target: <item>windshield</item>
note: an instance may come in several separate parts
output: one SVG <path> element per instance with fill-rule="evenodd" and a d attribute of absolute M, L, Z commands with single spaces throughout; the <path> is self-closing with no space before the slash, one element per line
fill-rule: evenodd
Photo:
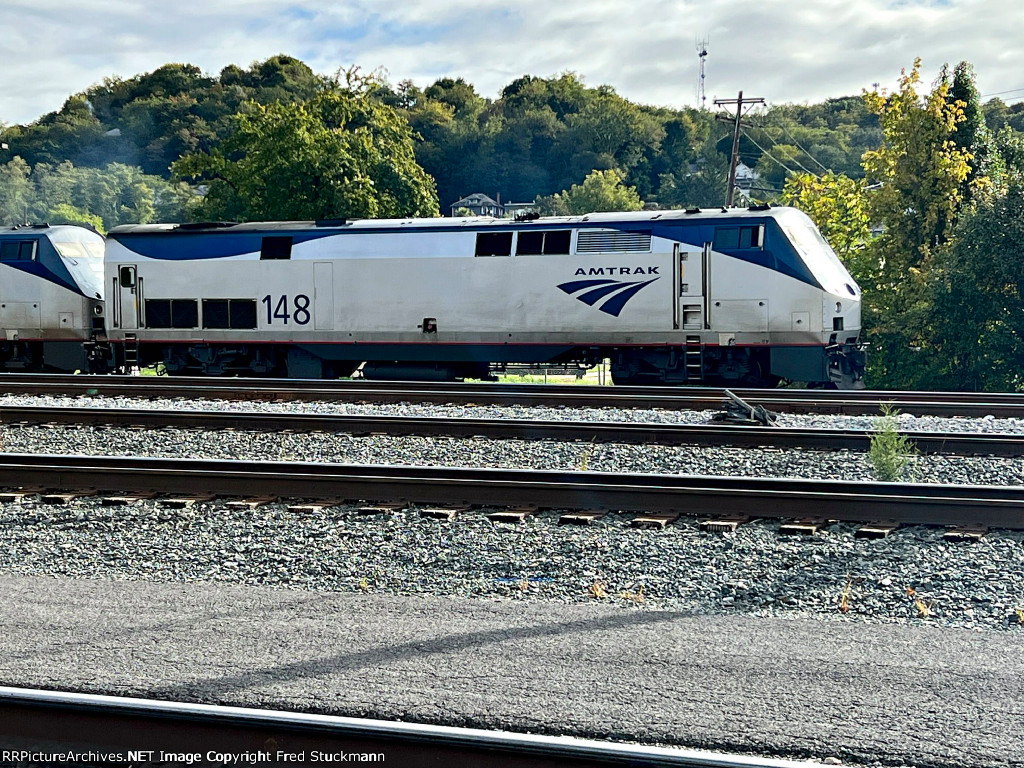
<path fill-rule="evenodd" d="M 100 234 L 77 227 L 54 227 L 49 234 L 49 239 L 77 284 L 85 294 L 98 297 L 102 295 L 104 247 L 105 243 Z"/>
<path fill-rule="evenodd" d="M 93 259 L 102 261 L 104 252 L 104 246 L 102 242 L 88 241 L 63 241 L 54 240 L 53 244 L 62 258 L 85 259 Z"/>
<path fill-rule="evenodd" d="M 825 289 L 833 293 L 857 295 L 855 283 L 848 271 L 832 248 L 814 225 L 810 222 L 804 223 L 790 221 L 782 224 L 783 229 L 800 254 L 805 264 L 809 268 Z"/>

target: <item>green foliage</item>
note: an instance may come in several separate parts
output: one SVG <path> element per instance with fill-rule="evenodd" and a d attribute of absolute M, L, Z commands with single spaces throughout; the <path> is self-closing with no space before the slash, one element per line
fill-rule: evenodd
<path fill-rule="evenodd" d="M 898 431 L 898 412 L 887 406 L 883 406 L 883 417 L 876 419 L 876 430 L 870 437 L 869 460 L 878 479 L 885 482 L 895 482 L 903 479 L 905 471 L 916 452 L 909 439 Z"/>
<path fill-rule="evenodd" d="M 934 387 L 963 391 L 1024 391 L 1024 250 L 1024 177 L 1016 172 L 1003 187 L 984 193 L 958 223 L 951 243 L 937 254 L 933 291 L 934 343 L 937 350 Z"/>
<path fill-rule="evenodd" d="M 206 218 L 231 220 L 310 219 L 342 217 L 438 216 L 437 198 L 432 180 L 415 161 L 411 131 L 405 120 L 392 108 L 373 97 L 374 83 L 368 80 L 336 87 L 301 104 L 250 104 L 234 118 L 234 132 L 211 152 L 187 155 L 173 164 L 173 171 L 180 176 L 209 180 L 209 189 L 199 214 Z"/>
<path fill-rule="evenodd" d="M 805 173 L 791 176 L 784 187 L 783 202 L 799 208 L 808 214 L 858 282 L 864 286 L 876 282 L 876 264 L 867 248 L 871 236 L 865 181 L 861 179 L 852 179 L 842 174 L 829 172 L 820 177 Z"/>
<path fill-rule="evenodd" d="M 194 196 L 190 189 L 170 184 L 159 178 L 143 174 L 139 168 L 113 163 L 102 169 L 78 168 L 66 161 L 55 167 L 43 162 L 32 168 L 19 156 L 0 166 L 0 224 L 35 222 L 88 224 L 102 231 L 121 224 L 184 220 L 185 207 Z"/>
<path fill-rule="evenodd" d="M 66 224 L 90 227 L 102 233 L 104 229 L 104 224 L 101 217 L 87 212 L 66 203 L 62 203 L 51 208 L 46 222 L 53 225 Z"/>
<path fill-rule="evenodd" d="M 616 211 L 634 211 L 643 209 L 643 202 L 634 188 L 622 185 L 623 178 L 621 173 L 615 170 L 596 170 L 587 176 L 581 185 L 573 185 L 570 189 L 546 198 L 542 197 L 537 199 L 538 210 L 547 215 L 580 215 L 593 212 Z"/>
<path fill-rule="evenodd" d="M 876 265 L 876 280 L 862 288 L 873 297 L 864 319 L 869 330 L 872 353 L 869 359 L 868 384 L 899 388 L 929 388 L 936 360 L 931 342 L 929 287 L 934 251 L 946 244 L 962 200 L 961 187 L 968 175 L 970 154 L 957 146 L 951 137 L 964 118 L 962 104 L 948 100 L 949 83 L 941 81 L 926 95 L 918 95 L 916 87 L 920 80 L 918 59 L 910 73 L 901 75 L 899 91 L 888 96 L 876 91 L 864 94 L 869 109 L 879 116 L 886 143 L 864 155 L 863 164 L 869 180 L 876 187 L 868 199 L 873 222 L 884 226 L 884 233 L 871 244 Z"/>

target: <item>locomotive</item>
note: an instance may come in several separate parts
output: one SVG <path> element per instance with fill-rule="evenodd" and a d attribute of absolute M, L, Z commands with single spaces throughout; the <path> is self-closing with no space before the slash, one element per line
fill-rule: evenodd
<path fill-rule="evenodd" d="M 0 369 L 12 370 L 106 371 L 110 361 L 109 348 L 103 343 L 104 323 L 103 276 L 104 238 L 94 231 L 74 226 L 50 226 L 43 224 L 0 227 Z"/>
<path fill-rule="evenodd" d="M 860 339 L 861 292 L 807 215 L 793 208 L 760 206 L 747 209 L 652 211 L 522 219 L 469 218 L 131 225 L 111 229 L 106 240 L 103 309 L 95 315 L 93 343 L 109 345 L 106 360 L 95 359 L 93 369 L 159 365 L 169 374 L 336 378 L 361 370 L 364 377 L 383 379 L 483 379 L 516 364 L 590 366 L 608 358 L 616 384 L 697 384 L 770 387 L 783 379 L 844 388 L 862 387 L 864 354 Z"/>

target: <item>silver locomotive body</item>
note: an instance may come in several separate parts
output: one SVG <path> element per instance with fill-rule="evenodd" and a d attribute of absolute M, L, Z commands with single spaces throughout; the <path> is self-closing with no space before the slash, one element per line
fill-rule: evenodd
<path fill-rule="evenodd" d="M 609 213 L 518 221 L 485 218 L 290 222 L 211 225 L 150 225 L 119 227 L 107 235 L 106 268 L 110 336 L 121 362 L 161 363 L 169 373 L 268 375 L 317 378 L 351 374 L 361 364 L 365 376 L 381 378 L 484 378 L 510 364 L 591 364 L 610 358 L 616 383 L 699 383 L 733 385 L 770 385 L 781 379 L 857 387 L 864 367 L 860 346 L 860 293 L 851 277 L 805 215 L 791 208 L 716 211 Z"/>
<path fill-rule="evenodd" d="M 102 276 L 104 239 L 93 231 L 73 226 L 26 225 L 0 228 L 0 370 L 103 371 L 109 354 L 105 346 L 103 288 Z"/>

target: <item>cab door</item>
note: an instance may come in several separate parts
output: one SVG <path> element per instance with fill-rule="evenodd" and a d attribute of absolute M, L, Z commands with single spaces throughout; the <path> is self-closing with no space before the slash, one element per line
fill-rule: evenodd
<path fill-rule="evenodd" d="M 706 244 L 703 249 L 690 245 L 676 243 L 674 247 L 673 261 L 674 265 L 673 314 L 673 328 L 685 330 L 701 330 L 706 327 L 707 319 L 707 277 L 710 246 Z"/>
<path fill-rule="evenodd" d="M 118 266 L 118 272 L 113 281 L 115 303 L 114 312 L 114 326 L 127 330 L 133 330 L 138 328 L 140 312 L 139 303 L 139 282 L 137 265 L 127 265 L 123 264 Z"/>

